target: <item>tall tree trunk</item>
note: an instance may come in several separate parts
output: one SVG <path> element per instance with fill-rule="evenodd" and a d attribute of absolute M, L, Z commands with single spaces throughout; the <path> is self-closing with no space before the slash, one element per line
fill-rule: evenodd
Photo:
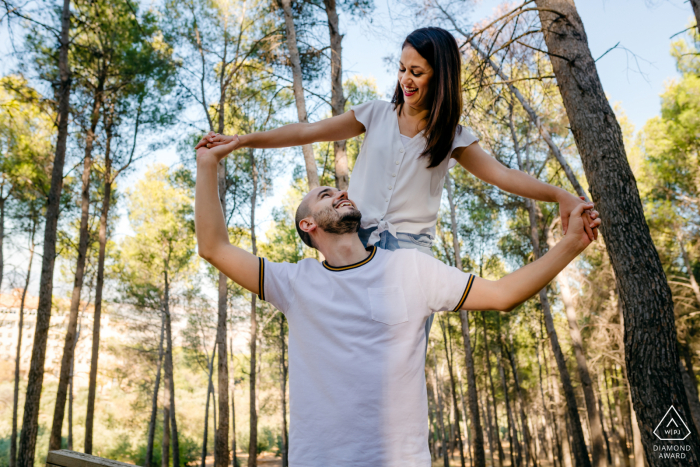
<path fill-rule="evenodd" d="M 466 449 L 468 462 L 471 467 L 473 464 L 471 451 L 472 447 L 470 428 L 467 419 L 467 403 L 466 405 L 463 389 L 463 383 L 461 375 L 461 371 L 457 371 L 458 381 L 458 385 L 459 389 L 462 408 L 462 412 L 464 415 L 465 435 L 467 442 Z"/>
<path fill-rule="evenodd" d="M 696 20 L 696 29 L 697 27 L 699 34 L 700 32 L 700 0 L 690 0 Z"/>
<path fill-rule="evenodd" d="M 540 334 L 538 337 L 538 342 L 535 348 L 538 366 L 540 394 L 542 399 L 542 405 L 543 411 L 548 423 L 553 427 L 553 432 L 552 443 L 556 448 L 557 459 L 560 467 L 563 467 L 563 457 L 562 446 L 559 437 L 559 433 L 560 433 L 557 421 L 557 416 L 548 409 L 544 393 L 543 385 L 542 366 L 540 359 L 540 342 L 544 347 L 544 340 L 541 320 L 540 322 Z M 553 451 L 550 454 L 550 460 L 554 466 L 555 464 Z M 545 351 L 543 347 L 543 354 Z"/>
<path fill-rule="evenodd" d="M 92 455 L 95 400 L 96 396 L 96 384 L 99 354 L 102 301 L 104 282 L 104 273 L 106 253 L 107 233 L 107 223 L 111 200 L 112 176 L 111 142 L 112 138 L 112 122 L 106 124 L 106 135 L 104 181 L 104 190 L 98 235 L 99 247 L 96 288 L 95 297 L 92 340 L 91 359 L 89 378 L 85 433 L 84 452 Z"/>
<path fill-rule="evenodd" d="M 160 386 L 161 372 L 161 368 L 163 363 L 164 353 L 165 327 L 165 313 L 161 311 L 161 329 L 159 343 L 159 350 L 154 387 L 151 404 L 151 413 L 148 427 L 147 444 L 147 448 L 145 462 L 145 467 L 151 467 L 153 460 L 153 455 L 154 441 L 158 408 L 158 398 Z"/>
<path fill-rule="evenodd" d="M 485 314 L 487 312 L 482 312 L 482 320 L 484 339 L 485 356 L 486 364 L 486 369 L 488 376 L 488 381 L 490 386 L 491 396 L 494 413 L 494 436 L 498 450 L 499 464 L 502 467 L 505 461 L 505 457 L 501 443 L 498 422 L 497 406 L 495 392 L 495 386 L 493 382 L 490 358 L 490 351 L 488 345 Z"/>
<path fill-rule="evenodd" d="M 460 456 L 461 466 L 465 467 L 465 462 L 463 445 L 459 421 L 460 417 L 457 400 L 457 396 L 456 385 L 452 367 L 453 359 L 450 355 L 450 351 L 448 349 L 448 339 L 444 323 L 442 319 L 439 320 L 442 331 L 449 374 L 451 386 L 452 394 L 453 407 L 454 423 Z M 447 318 L 449 321 L 449 316 Z"/>
<path fill-rule="evenodd" d="M 490 412 L 487 412 L 488 405 L 484 403 L 483 392 L 480 396 L 479 401 L 482 415 L 485 420 L 487 424 L 487 437 L 489 445 L 489 454 L 492 466 L 495 466 L 495 463 L 493 437 L 491 426 L 491 417 Z M 486 397 L 488 398 L 488 393 Z M 483 385 L 486 387 L 486 384 Z"/>
<path fill-rule="evenodd" d="M 605 444 L 602 425 L 598 412 L 596 398 L 592 380 L 589 372 L 581 335 L 577 320 L 577 315 L 574 303 L 574 297 L 569 287 L 566 269 L 557 276 L 557 282 L 559 286 L 570 330 L 570 334 L 575 355 L 579 375 L 586 405 L 591 443 L 592 463 L 594 467 L 606 467 Z M 549 248 L 553 248 L 556 243 L 550 230 L 547 228 L 547 241 Z"/>
<path fill-rule="evenodd" d="M 229 380 L 228 368 L 227 337 L 228 297 L 227 278 L 223 273 L 219 272 L 218 285 L 218 299 L 216 344 L 219 356 L 217 361 L 218 411 L 218 422 L 215 439 L 215 467 L 228 467 L 230 456 L 228 443 L 229 431 L 229 390 L 228 386 Z M 218 173 L 218 191 L 222 211 L 226 214 L 226 158 L 219 162 Z M 223 127 L 223 121 L 220 121 L 220 127 Z"/>
<path fill-rule="evenodd" d="M 343 35 L 340 34 L 336 0 L 324 0 L 324 4 L 326 12 L 330 38 L 331 68 L 331 100 L 332 116 L 337 116 L 343 114 L 345 110 L 345 100 L 342 83 L 342 43 Z M 334 142 L 335 166 L 336 187 L 340 190 L 347 190 L 349 183 L 349 174 L 346 147 L 346 140 Z"/>
<path fill-rule="evenodd" d="M 624 462 L 622 467 L 631 467 L 630 458 L 630 454 L 628 446 L 628 438 L 621 409 L 621 398 L 617 395 L 622 391 L 619 389 L 617 390 L 613 390 L 613 396 L 615 403 L 615 412 L 617 419 L 617 424 L 616 424 L 619 442 Z M 607 377 L 605 378 L 606 390 L 609 394 L 610 390 L 607 385 Z M 605 366 L 604 370 L 607 374 L 607 369 Z M 610 405 L 609 396 L 608 397 L 608 405 Z"/>
<path fill-rule="evenodd" d="M 257 357 L 256 353 L 257 339 L 257 326 L 256 295 L 251 293 L 251 320 L 250 353 L 250 370 L 249 374 L 250 380 L 250 435 L 248 467 L 256 467 L 257 463 L 257 418 L 256 399 Z M 249 159 L 251 166 L 252 173 L 253 189 L 251 197 L 251 243 L 253 255 L 257 255 L 257 248 L 255 222 L 255 216 L 258 182 L 258 173 L 254 154 L 252 148 L 249 151 Z"/>
<path fill-rule="evenodd" d="M 90 176 L 92 168 L 92 151 L 96 128 L 99 121 L 101 105 L 103 98 L 103 90 L 106 70 L 104 64 L 94 93 L 90 126 L 87 132 L 83 164 L 81 199 L 81 213 L 79 231 L 78 253 L 68 321 L 61 364 L 51 433 L 49 441 L 49 450 L 58 450 L 61 446 L 61 434 L 65 410 L 66 398 L 73 358 L 73 352 L 80 305 L 80 299 L 83 283 L 88 250 L 90 194 Z"/>
<path fill-rule="evenodd" d="M 460 320 L 465 353 L 465 361 L 467 372 L 468 392 L 470 421 L 474 436 L 474 467 L 485 467 L 486 463 L 484 447 L 483 433 L 480 422 L 478 410 L 478 401 L 477 390 L 475 382 L 474 365 L 469 333 L 468 313 L 464 310 L 460 310 Z M 463 267 L 462 265 L 456 216 L 456 210 L 451 176 L 450 178 L 449 172 L 446 177 L 445 186 L 447 190 L 450 209 L 455 265 L 461 271 Z"/>
<path fill-rule="evenodd" d="M 68 450 L 73 450 L 73 397 L 74 393 L 73 391 L 74 387 L 73 382 L 74 377 L 75 349 L 79 338 L 80 328 L 80 324 L 78 324 L 76 335 L 73 346 L 73 359 L 71 360 L 69 380 L 68 405 L 68 429 L 67 446 Z"/>
<path fill-rule="evenodd" d="M 498 321 L 499 351 L 497 354 L 497 361 L 499 373 L 501 378 L 507 415 L 510 451 L 511 466 L 520 466 L 522 462 L 522 454 L 520 445 L 517 434 L 517 424 L 511 407 L 505 369 L 502 361 L 503 357 L 503 346 L 501 330 L 501 318 L 498 314 Z"/>
<path fill-rule="evenodd" d="M 169 296 L 170 288 L 170 284 L 168 275 L 169 261 L 165 261 L 164 275 L 164 302 L 165 324 L 165 332 L 167 347 L 165 355 L 165 367 L 166 385 L 168 388 L 168 395 L 169 399 L 167 408 L 170 416 L 170 428 L 172 432 L 171 440 L 172 444 L 173 467 L 180 467 L 179 448 L 179 436 L 176 418 L 175 395 L 174 375 L 173 352 L 172 325 Z"/>
<path fill-rule="evenodd" d="M 449 467 L 448 448 L 448 437 L 444 421 L 444 414 L 442 396 L 442 390 L 441 392 L 438 376 L 438 370 L 436 357 L 433 353 L 434 365 L 434 388 L 437 396 L 438 414 L 438 419 L 442 437 L 442 454 L 444 467 Z"/>
<path fill-rule="evenodd" d="M 683 234 L 680 228 L 676 227 L 675 229 L 681 255 L 688 275 L 691 287 L 694 293 L 697 304 L 700 306 L 700 287 L 697 282 L 691 265 L 689 256 L 685 248 Z M 692 0 L 696 1 L 700 2 L 700 0 Z"/>
<path fill-rule="evenodd" d="M 232 460 L 231 467 L 239 467 L 239 463 L 237 457 L 236 450 L 237 452 L 236 441 L 236 429 L 235 406 L 235 374 L 233 360 L 233 352 L 232 339 L 229 335 L 229 353 L 231 361 L 230 375 L 234 376 L 233 377 L 231 383 L 231 419 L 232 443 L 231 447 L 232 455 Z"/>
<path fill-rule="evenodd" d="M 63 171 L 65 163 L 66 146 L 69 118 L 69 104 L 71 85 L 71 74 L 68 53 L 70 38 L 70 0 L 63 0 L 59 57 L 59 81 L 56 99 L 58 103 L 58 127 L 56 149 L 53 163 L 51 181 L 46 207 L 42 262 L 39 291 L 39 300 L 30 368 L 28 376 L 22 428 L 20 436 L 18 467 L 33 467 L 38 429 L 38 420 L 43 380 L 46 350 L 51 313 L 54 268 L 56 253 L 57 225 L 60 209 L 60 199 L 63 186 Z"/>
<path fill-rule="evenodd" d="M 545 287 L 539 293 L 545 324 L 556 362 L 564 392 L 567 410 L 570 419 L 572 443 L 571 447 L 576 467 L 590 467 L 591 463 L 588 455 L 582 427 L 578 412 L 575 394 L 564 356 L 560 346 L 554 324 L 546 289 Z M 535 259 L 542 257 L 539 243 L 537 206 L 534 201 L 527 200 L 530 228 L 530 238 L 533 248 Z"/>
<path fill-rule="evenodd" d="M 468 397 L 470 421 L 474 438 L 473 447 L 474 451 L 473 456 L 475 467 L 486 467 L 486 462 L 483 433 L 480 421 L 474 364 L 470 341 L 468 316 L 466 310 L 460 310 L 460 318 L 465 351 L 465 362 L 467 371 Z"/>
<path fill-rule="evenodd" d="M 685 421 L 692 417 L 679 370 L 673 299 L 663 268 L 651 238 L 633 174 L 630 168 L 624 146 L 621 130 L 604 92 L 588 45 L 585 31 L 573 0 L 536 0 L 545 40 L 553 68 L 590 187 L 592 197 L 600 211 L 605 242 L 615 274 L 625 321 L 625 351 L 631 398 L 637 414 L 642 441 L 648 453 L 653 452 L 654 445 L 667 445 L 654 435 L 653 431 L 670 406 L 674 406 Z M 693 429 L 684 442 L 691 447 L 682 463 L 700 463 L 700 434 Z M 649 465 L 681 465 L 681 461 L 673 459 L 670 463 L 648 456 Z"/>
<path fill-rule="evenodd" d="M 288 436 L 286 410 L 287 412 L 286 391 L 287 367 L 285 353 L 286 355 L 286 344 L 284 328 L 284 324 L 285 320 L 282 314 L 280 314 L 280 347 L 281 351 L 280 356 L 280 382 L 281 402 L 282 424 L 282 467 L 288 467 Z"/>
<path fill-rule="evenodd" d="M 521 423 L 523 437 L 524 455 L 527 464 L 531 459 L 535 465 L 533 452 L 531 445 L 531 438 L 527 423 L 527 418 L 525 412 L 525 405 L 524 396 L 520 384 L 516 361 L 515 360 L 515 348 L 508 349 L 503 343 L 503 348 L 506 352 L 512 370 L 515 386 L 516 393 L 518 397 Z"/>
<path fill-rule="evenodd" d="M 203 436 L 201 460 L 201 467 L 206 467 L 206 461 L 208 438 L 209 410 L 211 395 L 213 391 L 213 384 L 212 380 L 213 376 L 213 367 L 216 351 L 216 346 L 215 344 L 208 366 L 208 380 L 207 395 L 205 409 Z"/>
<path fill-rule="evenodd" d="M 289 59 L 291 67 L 293 79 L 293 89 L 297 111 L 297 115 L 299 123 L 308 123 L 307 113 L 303 85 L 302 72 L 298 47 L 291 0 L 281 0 L 285 21 L 287 45 L 289 52 Z M 319 186 L 319 181 L 312 143 L 301 146 L 304 158 L 307 176 L 308 188 L 309 191 Z"/>
<path fill-rule="evenodd" d="M 2 284 L 3 279 L 4 263 L 4 252 L 3 254 L 4 246 L 4 231 L 5 209 L 5 204 L 6 198 L 2 196 L 4 194 L 0 191 L 0 291 Z"/>
<path fill-rule="evenodd" d="M 162 451 L 161 462 L 161 467 L 169 467 L 170 441 L 170 420 L 169 399 L 169 378 L 167 373 L 164 378 L 164 396 L 163 419 Z"/>
<path fill-rule="evenodd" d="M 29 245 L 29 254 L 27 272 L 20 302 L 20 306 L 18 314 L 18 332 L 15 363 L 13 398 L 12 430 L 10 441 L 10 456 L 9 467 L 16 467 L 17 463 L 17 444 L 18 406 L 19 392 L 20 372 L 21 350 L 24 321 L 24 309 L 27 291 L 31 277 L 31 271 L 35 247 L 35 235 L 37 219 L 33 219 Z"/>
<path fill-rule="evenodd" d="M 609 427 L 606 431 L 605 425 L 604 414 L 604 410 L 602 402 L 602 397 L 600 393 L 600 385 L 598 384 L 599 390 L 597 400 L 599 417 L 602 428 L 604 438 L 606 447 L 606 452 L 608 465 L 612 465 L 612 454 L 608 434 L 610 432 Z"/>

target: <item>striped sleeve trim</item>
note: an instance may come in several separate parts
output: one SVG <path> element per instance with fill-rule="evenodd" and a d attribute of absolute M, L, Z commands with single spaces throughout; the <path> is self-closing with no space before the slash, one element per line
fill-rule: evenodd
<path fill-rule="evenodd" d="M 472 274 L 470 276 L 464 291 L 462 295 L 460 300 L 457 305 L 452 311 L 456 311 L 460 310 L 467 298 L 469 294 L 472 287 L 475 276 Z"/>
<path fill-rule="evenodd" d="M 258 295 L 261 300 L 265 300 L 264 287 L 264 270 L 265 266 L 264 263 L 264 258 L 260 257 L 259 260 L 259 293 Z"/>

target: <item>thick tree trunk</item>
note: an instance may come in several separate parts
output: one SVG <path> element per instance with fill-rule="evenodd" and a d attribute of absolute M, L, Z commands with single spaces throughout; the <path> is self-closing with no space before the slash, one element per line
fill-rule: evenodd
<path fill-rule="evenodd" d="M 165 322 L 165 332 L 167 347 L 165 355 L 165 367 L 166 385 L 168 389 L 168 404 L 167 409 L 170 416 L 170 428 L 172 431 L 171 442 L 172 440 L 172 449 L 173 467 L 180 467 L 179 448 L 179 436 L 176 418 L 175 395 L 174 376 L 173 353 L 173 345 L 171 321 L 172 316 L 170 310 L 169 292 L 170 286 L 168 275 L 168 264 L 166 261 L 164 273 L 164 300 Z"/>
<path fill-rule="evenodd" d="M 147 448 L 145 462 L 145 467 L 151 467 L 153 460 L 153 453 L 155 432 L 158 407 L 158 398 L 160 386 L 161 372 L 161 368 L 163 363 L 164 353 L 165 327 L 165 313 L 161 312 L 161 329 L 159 343 L 159 350 L 154 387 L 151 404 L 151 413 L 148 427 L 147 444 Z"/>
<path fill-rule="evenodd" d="M 256 295 L 251 293 L 251 320 L 250 353 L 250 434 L 248 467 L 256 467 L 257 463 L 257 415 L 256 400 L 257 358 L 256 352 L 257 340 L 257 324 Z M 249 150 L 249 157 L 252 173 L 253 189 L 251 197 L 251 243 L 253 255 L 257 255 L 256 230 L 255 227 L 255 215 L 258 183 L 257 168 L 253 150 Z"/>
<path fill-rule="evenodd" d="M 228 467 L 230 456 L 228 443 L 229 431 L 229 390 L 228 386 L 229 380 L 228 368 L 227 339 L 228 295 L 227 278 L 223 273 L 219 272 L 218 285 L 218 299 L 216 344 L 219 356 L 217 361 L 218 411 L 218 422 L 215 439 L 215 467 Z M 226 214 L 226 159 L 222 159 L 218 167 L 218 191 L 222 211 Z M 223 132 L 223 123 L 221 119 L 220 128 Z"/>
<path fill-rule="evenodd" d="M 81 213 L 79 231 L 78 253 L 68 321 L 60 370 L 52 427 L 49 442 L 49 451 L 61 449 L 61 434 L 65 409 L 67 391 L 70 377 L 70 370 L 73 359 L 73 352 L 80 305 L 80 299 L 83 283 L 88 250 L 90 194 L 90 176 L 92 169 L 92 151 L 96 128 L 99 121 L 101 106 L 102 102 L 105 76 L 103 72 L 94 93 L 90 126 L 87 132 L 83 164 L 81 199 Z"/>
<path fill-rule="evenodd" d="M 488 345 L 485 314 L 487 312 L 482 312 L 482 320 L 484 339 L 485 356 L 484 357 L 486 361 L 486 368 L 491 395 L 491 400 L 494 412 L 494 426 L 493 426 L 496 445 L 498 451 L 499 465 L 502 467 L 505 461 L 505 456 L 500 439 L 498 421 L 497 406 L 495 392 L 495 386 L 493 382 L 490 358 L 490 351 Z"/>
<path fill-rule="evenodd" d="M 308 123 L 307 113 L 303 85 L 302 72 L 294 22 L 291 0 L 281 0 L 285 21 L 287 44 L 293 79 L 293 89 L 297 111 L 297 115 L 299 123 Z M 307 176 L 308 187 L 309 191 L 319 186 L 319 181 L 312 143 L 301 146 L 304 158 Z"/>
<path fill-rule="evenodd" d="M 74 386 L 73 382 L 74 378 L 75 348 L 77 344 L 79 338 L 80 328 L 80 323 L 77 329 L 76 336 L 74 341 L 73 350 L 73 358 L 71 362 L 69 380 L 68 405 L 68 429 L 67 446 L 68 450 L 73 450 L 73 409 L 74 391 L 73 393 Z"/>
<path fill-rule="evenodd" d="M 203 435 L 201 462 L 201 467 L 206 467 L 206 460 L 208 439 L 209 411 L 210 401 L 213 390 L 213 384 L 212 380 L 213 376 L 213 367 L 216 351 L 216 346 L 215 344 L 208 366 L 208 380 L 207 395 L 205 407 L 205 411 Z"/>
<path fill-rule="evenodd" d="M 20 437 L 18 463 L 18 467 L 33 467 L 38 429 L 38 420 L 43 380 L 46 350 L 51 313 L 54 268 L 56 253 L 57 225 L 60 209 L 60 199 L 63 186 L 63 171 L 65 163 L 66 145 L 68 133 L 70 92 L 71 88 L 71 74 L 68 55 L 70 39 L 70 0 L 63 0 L 59 57 L 59 79 L 56 96 L 58 103 L 58 127 L 56 149 L 53 163 L 51 181 L 45 214 L 46 221 L 44 232 L 42 263 L 39 291 L 39 300 L 30 368 L 27 379 L 27 385 L 22 428 Z"/>
<path fill-rule="evenodd" d="M 324 4 L 326 12 L 330 38 L 331 64 L 331 98 L 332 116 L 337 116 L 343 114 L 345 110 L 345 100 L 342 83 L 342 43 L 343 35 L 340 34 L 336 0 L 324 0 Z M 349 174 L 346 147 L 346 140 L 334 142 L 335 166 L 336 187 L 340 190 L 347 190 L 349 183 Z"/>
<path fill-rule="evenodd" d="M 12 429 L 10 441 L 10 454 L 9 467 L 16 467 L 17 463 L 17 444 L 18 408 L 19 392 L 20 372 L 21 350 L 24 321 L 24 309 L 27 291 L 31 277 L 31 271 L 35 247 L 35 233 L 37 220 L 33 220 L 30 237 L 29 254 L 27 272 L 20 302 L 20 306 L 18 314 L 18 332 L 16 352 L 14 377 L 13 400 Z"/>
<path fill-rule="evenodd" d="M 447 361 L 450 380 L 452 393 L 453 407 L 454 423 L 460 456 L 461 466 L 465 467 L 464 451 L 459 421 L 460 417 L 457 400 L 456 386 L 452 364 L 453 364 L 453 360 L 448 349 L 448 339 L 444 323 L 440 318 L 439 322 L 442 330 L 445 348 L 445 352 Z"/>
<path fill-rule="evenodd" d="M 288 467 L 288 441 L 287 420 L 286 413 L 287 409 L 286 386 L 287 373 L 286 352 L 286 342 L 284 328 L 285 317 L 280 313 L 280 382 L 281 402 L 282 424 L 282 467 Z"/>
<path fill-rule="evenodd" d="M 601 227 L 616 278 L 625 320 L 625 355 L 631 395 L 648 461 L 651 466 L 700 463 L 700 434 L 693 430 L 683 442 L 690 447 L 686 459 L 666 461 L 652 458 L 653 447 L 670 443 L 658 439 L 652 432 L 672 405 L 682 418 L 689 421 L 691 414 L 679 369 L 673 299 L 659 258 L 651 238 L 635 181 L 626 156 L 621 130 L 601 85 L 593 58 L 588 47 L 586 34 L 573 0 L 536 0 L 546 43 L 553 68 L 590 187 L 591 194 L 603 221 Z"/>
<path fill-rule="evenodd" d="M 592 463 L 594 467 L 606 467 L 605 444 L 602 426 L 598 412 L 596 398 L 586 359 L 583 343 L 577 320 L 577 315 L 574 303 L 574 297 L 569 287 L 566 269 L 557 276 L 557 282 L 559 286 L 570 330 L 570 334 L 575 355 L 579 375 L 586 405 L 591 443 Z M 547 231 L 547 244 L 552 249 L 556 243 L 550 231 Z"/>
<path fill-rule="evenodd" d="M 571 447 L 576 467 L 590 467 L 591 463 L 587 453 L 586 446 L 572 382 L 566 364 L 566 360 L 560 347 L 551 312 L 550 305 L 545 288 L 538 293 L 544 317 L 545 324 L 550 341 L 564 391 L 568 416 L 570 417 L 572 443 Z M 533 248 L 535 259 L 541 258 L 537 221 L 538 221 L 536 202 L 528 200 L 527 204 L 530 224 L 530 238 Z"/>
<path fill-rule="evenodd" d="M 104 273 L 106 253 L 107 233 L 107 223 L 111 200 L 112 176 L 111 142 L 112 138 L 111 125 L 108 123 L 105 152 L 104 189 L 98 236 L 99 246 L 96 288 L 95 297 L 91 357 L 91 363 L 89 376 L 88 395 L 85 429 L 84 453 L 92 455 L 95 400 L 96 396 L 96 384 L 99 354 L 101 319 L 102 300 L 104 284 Z"/>
<path fill-rule="evenodd" d="M 696 29 L 697 27 L 699 34 L 700 32 L 700 0 L 690 0 L 696 20 Z"/>

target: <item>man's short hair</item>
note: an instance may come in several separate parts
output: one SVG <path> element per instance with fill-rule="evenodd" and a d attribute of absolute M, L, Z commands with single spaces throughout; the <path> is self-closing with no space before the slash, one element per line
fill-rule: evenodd
<path fill-rule="evenodd" d="M 300 221 L 311 215 L 311 211 L 309 206 L 305 199 L 304 199 L 297 208 L 295 216 L 295 223 L 298 234 L 302 240 L 307 246 L 312 248 L 316 248 L 313 244 L 311 237 L 309 233 L 304 231 L 300 227 Z"/>

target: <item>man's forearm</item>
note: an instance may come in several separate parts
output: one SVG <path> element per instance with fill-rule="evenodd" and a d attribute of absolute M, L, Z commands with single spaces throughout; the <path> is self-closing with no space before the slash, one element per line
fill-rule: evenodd
<path fill-rule="evenodd" d="M 211 255 L 217 246 L 229 244 L 228 235 L 218 195 L 218 188 L 217 171 L 218 163 L 214 157 L 197 157 L 197 171 L 195 193 L 195 225 L 199 254 L 205 258 Z"/>
<path fill-rule="evenodd" d="M 537 293 L 548 284 L 574 259 L 583 251 L 575 242 L 565 238 L 556 245 L 538 260 L 523 267 L 495 282 L 495 286 L 503 296 L 504 301 L 502 309 L 511 310 Z"/>

